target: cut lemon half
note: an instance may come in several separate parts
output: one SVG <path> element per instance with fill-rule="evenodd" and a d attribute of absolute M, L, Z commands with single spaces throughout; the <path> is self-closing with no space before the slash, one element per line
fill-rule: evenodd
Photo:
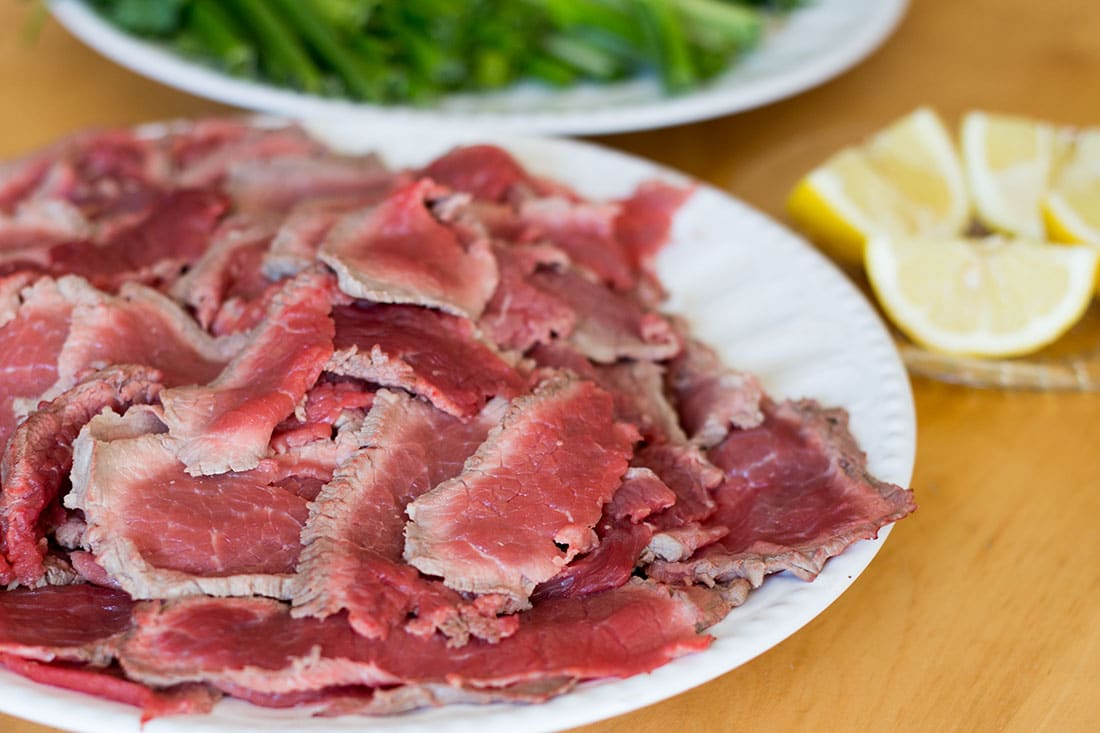
<path fill-rule="evenodd" d="M 864 245 L 872 236 L 950 236 L 960 233 L 968 223 L 969 205 L 962 168 L 950 136 L 939 117 L 931 109 L 921 108 L 880 131 L 861 146 L 843 149 L 800 181 L 792 192 L 787 203 L 791 217 L 813 240 L 839 259 L 855 264 L 862 262 Z"/>
<path fill-rule="evenodd" d="M 1051 188 L 1041 206 L 1049 237 L 1054 241 L 1086 243 L 1100 248 L 1100 129 L 1082 130 L 1074 136 L 1073 143 L 1055 174 Z"/>
<path fill-rule="evenodd" d="M 990 230 L 1042 240 L 1045 234 L 1042 207 L 1057 161 L 1065 146 L 1062 137 L 1052 125 L 1030 119 L 977 111 L 965 115 L 961 128 L 961 150 L 978 220 Z"/>
<path fill-rule="evenodd" d="M 1043 243 L 992 237 L 984 239 L 875 237 L 867 244 L 865 265 L 874 293 L 890 319 L 915 342 L 935 351 L 978 356 L 1013 356 L 1034 352 L 1058 338 L 1080 319 L 1091 301 L 1100 253 L 1091 248 L 1080 246 L 1052 247 Z"/>

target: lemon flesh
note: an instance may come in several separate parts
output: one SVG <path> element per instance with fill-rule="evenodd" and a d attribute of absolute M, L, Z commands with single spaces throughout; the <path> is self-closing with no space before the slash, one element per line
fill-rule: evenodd
<path fill-rule="evenodd" d="M 1086 243 L 1100 248 L 1100 130 L 1092 129 L 1082 131 L 1074 135 L 1071 148 L 1066 153 L 1054 176 L 1051 188 L 1043 203 L 1042 210 L 1049 237 L 1055 241 Z"/>
<path fill-rule="evenodd" d="M 873 238 L 866 247 L 865 267 L 878 301 L 894 324 L 915 342 L 933 351 L 989 357 L 1004 357 L 1033 353 L 1058 338 L 1080 319 L 1091 302 L 1100 252 L 1083 246 L 1052 247 L 1039 242 L 994 238 L 980 239 L 883 237 Z"/>
<path fill-rule="evenodd" d="M 961 148 L 968 181 L 979 221 L 990 230 L 1037 239 L 1043 238 L 1045 234 L 1042 206 L 1058 159 L 1066 146 L 1054 126 L 1027 118 L 978 112 L 966 114 L 961 125 Z"/>
<path fill-rule="evenodd" d="M 809 174 L 795 187 L 787 203 L 790 216 L 813 240 L 839 259 L 854 264 L 862 262 L 865 243 L 873 236 L 948 236 L 960 233 L 967 224 L 969 205 L 962 168 L 950 136 L 939 117 L 930 109 L 920 108 L 876 134 L 860 146 L 843 149 Z"/>

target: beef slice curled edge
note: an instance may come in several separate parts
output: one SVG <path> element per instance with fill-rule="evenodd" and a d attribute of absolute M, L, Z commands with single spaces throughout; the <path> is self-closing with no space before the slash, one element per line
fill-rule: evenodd
<path fill-rule="evenodd" d="M 442 577 L 445 584 L 459 591 L 510 595 L 518 609 L 527 607 L 533 587 L 558 573 L 574 556 L 593 548 L 598 540 L 593 529 L 620 482 L 639 436 L 635 427 L 615 421 L 613 398 L 593 383 L 559 373 L 543 381 L 530 395 L 515 400 L 504 418 L 466 464 L 462 472 L 409 504 L 404 559 L 425 574 Z"/>

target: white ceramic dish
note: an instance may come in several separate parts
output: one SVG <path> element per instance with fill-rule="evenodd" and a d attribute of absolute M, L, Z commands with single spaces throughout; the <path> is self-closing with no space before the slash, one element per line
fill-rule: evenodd
<path fill-rule="evenodd" d="M 658 258 L 659 273 L 672 295 L 667 308 L 689 318 L 697 334 L 719 349 L 729 363 L 757 372 L 774 396 L 811 396 L 850 410 L 854 432 L 869 455 L 871 470 L 880 478 L 904 485 L 910 481 L 915 453 L 915 413 L 907 377 L 886 329 L 859 292 L 813 248 L 781 226 L 716 189 L 701 186 L 678 215 L 672 242 Z M 144 727 L 145 733 L 222 733 L 277 728 L 283 732 L 364 731 L 395 733 L 497 733 L 564 729 L 624 713 L 672 696 L 721 675 L 773 647 L 819 614 L 853 582 L 875 555 L 889 531 L 887 527 L 875 541 L 861 541 L 830 562 L 815 582 L 806 583 L 786 574 L 774 575 L 710 632 L 717 638 L 709 650 L 677 660 L 649 674 L 618 681 L 591 683 L 541 706 L 454 706 L 387 718 L 310 719 L 306 711 L 261 709 L 238 701 L 222 701 L 209 716 L 155 719 Z M 684 184 L 685 177 L 636 158 L 587 144 L 563 140 L 513 139 L 499 141 L 534 171 L 569 182 L 586 195 L 604 197 L 624 195 L 642 180 L 657 177 Z M 0 669 L 0 711 L 78 732 L 115 733 L 139 732 L 138 712 L 134 708 L 36 684 Z M 379 150 L 394 167 L 420 164 L 451 147 L 455 137 L 380 138 L 352 124 L 311 127 L 318 135 L 349 151 Z"/>
<path fill-rule="evenodd" d="M 721 77 L 696 92 L 674 97 L 665 96 L 653 77 L 612 85 L 584 85 L 557 92 L 531 83 L 495 93 L 452 95 L 431 108 L 383 107 L 323 98 L 232 77 L 119 31 L 96 15 L 82 0 L 50 0 L 53 15 L 77 37 L 108 58 L 140 74 L 185 91 L 239 107 L 298 118 L 355 117 L 359 124 L 392 125 L 406 130 L 412 125 L 446 122 L 515 132 L 561 134 L 598 134 L 659 127 L 700 120 L 753 108 L 799 93 L 839 75 L 874 51 L 891 33 L 904 15 L 908 0 L 814 0 L 774 26 L 763 43 Z"/>

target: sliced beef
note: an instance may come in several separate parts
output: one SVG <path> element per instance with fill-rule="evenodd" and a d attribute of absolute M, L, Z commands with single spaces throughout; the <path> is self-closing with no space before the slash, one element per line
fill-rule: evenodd
<path fill-rule="evenodd" d="M 83 581 L 94 585 L 121 590 L 119 585 L 95 559 L 92 553 L 82 550 L 75 550 L 69 553 L 69 560 L 73 569 Z M 81 530 L 81 539 L 84 534 Z"/>
<path fill-rule="evenodd" d="M 631 427 L 614 419 L 612 398 L 593 383 L 562 375 L 545 380 L 532 394 L 515 400 L 501 424 L 495 428 L 457 476 L 442 483 L 407 506 L 410 522 L 406 529 L 405 559 L 424 573 L 441 577 L 448 586 L 464 592 L 504 594 L 513 598 L 516 605 L 524 608 L 535 585 L 553 576 L 576 555 L 592 548 L 596 542 L 594 528 L 603 507 L 618 487 L 639 434 Z"/>
<path fill-rule="evenodd" d="M 760 404 L 764 396 L 763 387 L 755 376 L 728 368 L 711 348 L 694 339 L 685 338 L 683 351 L 671 363 L 668 376 L 668 383 L 675 398 L 681 422 L 691 440 L 704 448 L 717 446 L 732 428 L 753 428 L 764 419 Z"/>
<path fill-rule="evenodd" d="M 110 662 L 117 650 L 122 636 L 131 629 L 131 615 L 134 603 L 125 592 L 86 584 L 21 588 L 0 593 L 0 654 L 8 655 L 47 662 L 57 660 L 88 663 L 102 667 Z"/>
<path fill-rule="evenodd" d="M 723 481 L 722 471 L 712 464 L 696 446 L 685 444 L 651 444 L 639 450 L 632 461 L 632 465 L 651 469 L 675 494 L 677 503 L 648 520 L 661 529 L 671 529 L 705 519 L 714 512 L 716 505 L 710 493 Z"/>
<path fill-rule="evenodd" d="M 368 389 L 357 380 L 335 381 L 326 380 L 317 382 L 306 394 L 304 409 L 297 409 L 295 415 L 282 422 L 274 431 L 271 443 L 273 450 L 281 452 L 310 443 L 332 437 L 334 428 L 348 410 L 361 410 L 371 407 L 375 395 L 373 389 Z"/>
<path fill-rule="evenodd" d="M 20 202 L 31 196 L 46 175 L 52 164 L 52 158 L 49 151 L 38 151 L 22 157 L 0 163 L 0 211 L 9 212 L 15 209 Z"/>
<path fill-rule="evenodd" d="M 574 687 L 576 682 L 568 678 L 552 678 L 497 688 L 481 689 L 476 687 L 438 683 L 405 684 L 388 688 L 376 688 L 360 685 L 347 685 L 300 692 L 282 693 L 261 693 L 235 684 L 222 682 L 218 687 L 227 694 L 262 707 L 283 708 L 307 705 L 312 708 L 314 716 L 329 717 L 348 715 L 392 715 L 421 708 L 457 704 L 522 703 L 529 704 L 543 702 Z"/>
<path fill-rule="evenodd" d="M 72 444 L 81 428 L 106 407 L 121 412 L 134 403 L 149 403 L 157 398 L 161 387 L 161 373 L 147 367 L 115 366 L 93 374 L 39 409 L 14 431 L 0 464 L 2 487 L 0 494 L 0 546 L 6 563 L 0 563 L 0 582 L 8 583 L 14 578 L 24 585 L 33 585 L 42 581 L 47 547 L 46 533 L 62 521 L 59 495 L 72 467 Z"/>
<path fill-rule="evenodd" d="M 269 308 L 263 324 L 254 332 L 246 345 L 214 380 L 205 386 L 183 387 L 167 390 L 162 395 L 170 436 L 179 443 L 179 457 L 193 476 L 253 469 L 265 454 L 274 428 L 292 412 L 315 382 L 332 353 L 334 328 L 330 316 L 333 288 L 329 277 L 308 271 L 286 283 Z"/>
<path fill-rule="evenodd" d="M 209 327 L 210 333 L 219 338 L 241 334 L 251 331 L 260 325 L 285 285 L 284 281 L 270 283 L 260 295 L 248 298 L 230 297 L 221 304 Z"/>
<path fill-rule="evenodd" d="M 692 194 L 694 189 L 674 186 L 658 180 L 653 180 L 641 183 L 630 196 L 620 201 L 618 214 L 614 223 L 614 236 L 625 252 L 632 258 L 635 269 L 642 272 L 650 272 L 652 259 L 669 239 L 674 215 Z"/>
<path fill-rule="evenodd" d="M 687 559 L 700 549 L 711 545 L 720 540 L 730 532 L 726 526 L 694 522 L 690 522 L 675 527 L 662 530 L 653 534 L 648 544 L 646 560 L 677 561 Z"/>
<path fill-rule="evenodd" d="M 21 260 L 47 263 L 49 247 L 60 242 L 91 239 L 94 235 L 94 228 L 78 207 L 64 199 L 36 198 L 21 203 L 10 216 L 0 212 L 0 260 L 9 262 Z"/>
<path fill-rule="evenodd" d="M 664 390 L 665 367 L 652 361 L 626 361 L 613 364 L 599 366 L 596 370 L 596 377 L 601 385 L 615 396 L 617 414 L 621 419 L 635 425 L 647 441 L 658 443 L 681 443 L 687 441 L 679 419 Z"/>
<path fill-rule="evenodd" d="M 578 597 L 622 586 L 632 577 L 634 571 L 640 564 L 653 537 L 653 527 L 640 522 L 652 514 L 670 506 L 675 502 L 677 496 L 650 470 L 645 468 L 628 468 L 611 501 L 604 506 L 603 515 L 596 529 L 600 542 L 594 550 L 576 558 L 559 573 L 536 588 L 532 598 L 536 602 L 555 597 Z"/>
<path fill-rule="evenodd" d="M 449 647 L 441 636 L 420 637 L 396 632 L 381 640 L 357 635 L 342 617 L 293 619 L 283 604 L 263 599 L 182 599 L 162 605 L 150 604 L 138 611 L 136 632 L 128 638 L 120 659 L 130 677 L 155 685 L 201 680 L 217 686 L 232 685 L 262 693 L 286 693 L 345 685 L 379 685 L 441 683 L 489 689 L 542 680 L 624 677 L 649 671 L 679 656 L 706 648 L 712 639 L 696 632 L 701 610 L 691 601 L 655 584 L 635 582 L 591 597 L 550 599 L 522 616 L 516 634 L 495 644 L 475 640 L 460 648 Z"/>
<path fill-rule="evenodd" d="M 260 270 L 260 263 L 274 234 L 274 226 L 269 220 L 238 216 L 222 223 L 213 235 L 209 247 L 184 276 L 175 282 L 172 288 L 172 296 L 194 310 L 195 317 L 204 328 L 209 328 L 224 301 L 233 297 L 252 299 L 260 296 L 270 283 Z"/>
<path fill-rule="evenodd" d="M 456 148 L 433 161 L 423 170 L 423 175 L 455 190 L 464 192 L 481 199 L 503 203 L 518 186 L 531 186 L 532 180 L 525 170 L 507 151 L 493 145 L 472 145 Z"/>
<path fill-rule="evenodd" d="M 598 525 L 599 544 L 591 551 L 577 558 L 556 575 L 538 585 L 532 595 L 532 601 L 539 603 L 551 598 L 587 596 L 623 586 L 629 581 L 653 534 L 649 526 L 621 520 L 612 520 L 605 517 Z"/>
<path fill-rule="evenodd" d="M 536 271 L 527 280 L 541 290 L 559 298 L 575 312 L 576 324 L 569 336 L 569 342 L 589 359 L 601 363 L 611 363 L 621 358 L 658 361 L 670 358 L 679 353 L 681 346 L 680 339 L 666 319 L 636 302 L 628 295 L 614 292 L 574 270 L 559 271 Z"/>
<path fill-rule="evenodd" d="M 80 275 L 101 289 L 114 290 L 123 282 L 138 281 L 153 284 L 172 282 L 186 266 L 198 260 L 207 248 L 211 235 L 229 206 L 229 200 L 218 192 L 200 189 L 179 189 L 160 197 L 143 218 L 132 226 L 121 231 L 103 244 L 86 240 L 57 244 L 49 250 L 49 272 L 59 275 L 68 274 Z"/>
<path fill-rule="evenodd" d="M 377 156 L 343 157 L 329 154 L 321 156 L 290 156 L 239 162 L 229 167 L 224 186 L 240 209 L 255 211 L 284 211 L 300 201 L 339 197 L 354 197 L 366 201 L 380 201 L 400 178 L 388 170 Z"/>
<path fill-rule="evenodd" d="M 53 279 L 42 279 L 24 293 L 23 301 L 12 319 L 0 329 L 0 372 L 4 374 L 3 390 L 0 394 L 0 447 L 6 445 L 18 421 L 19 409 L 18 400 L 35 400 L 57 380 L 57 360 L 69 331 L 71 314 L 73 304 L 63 296 Z"/>
<path fill-rule="evenodd" d="M 236 168 L 285 157 L 299 159 L 326 155 L 327 151 L 323 145 L 299 127 L 291 125 L 263 128 L 241 120 L 215 119 L 200 121 L 178 131 L 168 140 L 169 155 L 176 171 L 176 185 L 186 187 L 210 187 L 224 184 Z"/>
<path fill-rule="evenodd" d="M 499 246 L 493 248 L 500 275 L 499 282 L 478 323 L 480 328 L 501 348 L 526 351 L 537 344 L 547 344 L 556 337 L 565 338 L 572 332 L 576 319 L 573 309 L 561 299 L 536 287 L 526 279 L 541 267 L 565 267 L 569 262 L 560 250 L 547 245 Z"/>
<path fill-rule="evenodd" d="M 213 339 L 197 325 L 192 318 L 172 301 L 154 290 L 136 283 L 124 283 L 119 296 L 112 296 L 97 290 L 79 278 L 69 276 L 59 280 L 57 284 L 64 296 L 74 304 L 69 332 L 57 361 L 58 379 L 42 397 L 49 399 L 72 386 L 89 372 L 116 364 L 139 364 L 160 370 L 165 385 L 170 387 L 207 382 L 216 377 L 239 347 L 239 342 Z"/>
<path fill-rule="evenodd" d="M 340 467 L 311 506 L 310 518 L 302 534 L 304 548 L 293 588 L 294 615 L 325 617 L 347 608 L 350 625 L 360 634 L 381 639 L 413 617 L 407 628 L 414 633 L 431 633 L 438 628 L 456 643 L 464 643 L 469 635 L 498 639 L 514 630 L 515 619 L 497 620 L 494 603 L 470 603 L 440 583 L 421 578 L 415 570 L 402 562 L 406 505 L 437 484 L 459 473 L 464 463 L 504 414 L 504 402 L 494 401 L 479 415 L 466 423 L 402 393 L 381 390 L 362 430 L 367 446 Z"/>
<path fill-rule="evenodd" d="M 605 515 L 614 520 L 628 520 L 632 523 L 638 523 L 655 513 L 672 506 L 678 497 L 650 468 L 631 467 L 627 470 L 620 486 L 605 509 Z"/>
<path fill-rule="evenodd" d="M 446 195 L 446 190 L 425 179 L 403 187 L 373 209 L 346 215 L 329 232 L 320 249 L 319 258 L 336 271 L 341 289 L 352 297 L 387 303 L 409 303 L 434 307 L 473 319 L 480 315 L 496 287 L 498 276 L 496 266 L 487 238 L 463 243 L 456 231 L 442 223 L 430 212 L 430 198 Z"/>
<path fill-rule="evenodd" d="M 350 376 L 387 386 L 400 387 L 426 398 L 441 409 L 460 417 L 469 417 L 478 413 L 487 401 L 495 396 L 510 398 L 520 394 L 526 385 L 525 379 L 493 349 L 478 339 L 473 324 L 464 318 L 417 306 L 360 304 L 353 306 L 336 307 L 333 312 L 336 351 L 324 369 L 331 373 Z"/>
<path fill-rule="evenodd" d="M 291 208 L 276 232 L 262 263 L 263 273 L 272 280 L 295 275 L 313 265 L 322 242 L 339 219 L 349 212 L 373 206 L 378 202 L 343 198 L 318 201 L 305 201 Z"/>
<path fill-rule="evenodd" d="M 575 264 L 589 271 L 602 282 L 618 290 L 631 290 L 637 282 L 631 255 L 615 237 L 615 224 L 620 211 L 619 206 L 613 203 L 577 202 L 564 197 L 547 197 L 525 200 L 520 209 L 519 216 L 540 234 L 540 239 L 548 241 L 565 252 Z"/>
<path fill-rule="evenodd" d="M 307 499 L 277 483 L 287 476 L 275 459 L 267 459 L 251 471 L 205 476 L 189 476 L 176 454 L 171 436 L 158 432 L 118 438 L 117 417 L 107 414 L 93 419 L 81 433 L 74 447 L 73 486 L 65 505 L 83 512 L 87 525 L 82 542 L 112 579 L 135 598 L 163 598 L 190 594 L 287 596 L 286 586 L 300 553 L 299 534 L 308 514 Z"/>
<path fill-rule="evenodd" d="M 35 272 L 18 271 L 8 275 L 0 276 L 0 329 L 15 318 L 22 301 L 21 293 L 27 287 L 33 284 L 40 276 Z"/>
<path fill-rule="evenodd" d="M 725 479 L 715 492 L 717 511 L 702 524 L 706 527 L 721 527 L 729 530 L 724 538 L 682 563 L 653 563 L 649 575 L 667 582 L 710 583 L 746 577 L 756 588 L 766 574 L 787 570 L 804 579 L 813 580 L 828 560 L 856 541 L 874 537 L 879 528 L 912 512 L 916 508 L 910 491 L 874 479 L 866 471 L 865 457 L 848 431 L 846 414 L 841 410 L 826 410 L 810 400 L 765 407 L 765 421 L 756 428 L 734 431 L 707 455 L 725 473 Z"/>
<path fill-rule="evenodd" d="M 39 683 L 93 695 L 97 697 L 141 708 L 141 722 L 144 723 L 155 718 L 173 715 L 208 714 L 221 696 L 205 685 L 180 685 L 165 689 L 154 689 L 126 679 L 119 668 L 104 669 L 61 662 L 45 663 L 0 652 L 0 664 L 13 672 Z"/>

